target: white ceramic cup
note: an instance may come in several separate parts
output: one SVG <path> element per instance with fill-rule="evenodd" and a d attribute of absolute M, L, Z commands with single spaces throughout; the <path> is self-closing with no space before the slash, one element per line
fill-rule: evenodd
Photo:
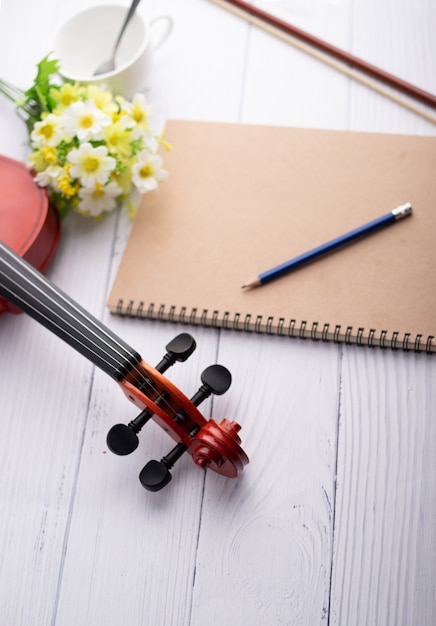
<path fill-rule="evenodd" d="M 114 92 L 128 99 L 146 87 L 152 61 L 153 53 L 168 38 L 173 26 L 173 19 L 167 15 L 159 15 L 147 20 L 137 10 L 123 34 L 115 59 L 115 70 L 97 76 L 93 75 L 97 68 L 104 62 L 109 59 L 127 12 L 127 7 L 116 5 L 102 5 L 89 8 L 74 15 L 63 24 L 55 35 L 53 46 L 53 57 L 59 61 L 61 74 L 65 79 L 86 83 L 104 84 Z M 159 21 L 164 28 L 156 28 L 155 36 L 152 36 L 152 30 Z"/>

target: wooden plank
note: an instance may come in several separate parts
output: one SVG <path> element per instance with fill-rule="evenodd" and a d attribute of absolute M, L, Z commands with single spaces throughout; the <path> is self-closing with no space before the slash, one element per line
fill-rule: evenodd
<path fill-rule="evenodd" d="M 243 425 L 244 443 L 252 462 L 237 482 L 226 481 L 208 472 L 200 529 L 192 620 L 193 625 L 225 623 L 230 626 L 243 624 L 308 625 L 321 624 L 327 617 L 329 609 L 330 565 L 332 545 L 339 374 L 339 347 L 333 344 L 324 345 L 296 340 L 222 333 L 220 343 L 220 359 L 230 363 L 238 391 L 228 399 L 223 415 L 231 419 L 239 419 Z"/>
<path fill-rule="evenodd" d="M 91 364 L 54 335 L 24 315 L 3 315 L 0 326 L 1 359 L 0 372 L 2 407 L 0 425 L 0 457 L 2 461 L 0 488 L 3 513 L 0 518 L 0 551 L 2 555 L 0 570 L 0 591 L 1 619 L 8 623 L 23 624 L 34 618 L 41 623 L 50 623 L 57 594 L 59 576 L 70 519 L 72 499 L 75 491 L 93 376 Z M 61 244 L 47 273 L 50 278 L 95 314 L 101 312 L 106 293 L 107 265 L 102 259 L 108 259 L 115 220 L 111 218 L 102 224 L 87 227 L 72 216 L 64 224 Z"/>
<path fill-rule="evenodd" d="M 434 515 L 436 500 L 435 474 L 436 468 L 436 361 L 421 355 L 350 349 L 344 350 L 336 506 L 335 544 L 331 624 L 431 625 L 436 612 L 434 582 L 436 571 L 436 548 L 434 540 Z"/>
<path fill-rule="evenodd" d="M 107 451 L 105 441 L 106 432 L 115 423 L 128 423 L 137 413 L 110 379 L 96 372 L 76 493 L 57 613 L 57 623 L 65 625 L 74 624 L 118 623 L 141 624 L 144 620 L 154 624 L 189 624 L 198 530 L 204 485 L 204 472 L 195 466 L 188 455 L 182 458 L 172 470 L 173 480 L 163 491 L 156 493 L 145 492 L 138 479 L 138 474 L 147 461 L 153 458 L 159 459 L 173 447 L 174 443 L 155 423 L 148 424 L 140 435 L 140 447 L 128 457 L 118 457 Z M 142 351 L 144 358 L 153 363 L 162 357 L 164 344 L 174 335 L 187 329 L 167 324 L 111 318 L 111 325 L 124 339 Z M 197 328 L 195 332 L 199 347 L 186 364 L 176 364 L 167 376 L 191 397 L 200 384 L 200 371 L 212 362 L 216 353 L 216 334 Z"/>

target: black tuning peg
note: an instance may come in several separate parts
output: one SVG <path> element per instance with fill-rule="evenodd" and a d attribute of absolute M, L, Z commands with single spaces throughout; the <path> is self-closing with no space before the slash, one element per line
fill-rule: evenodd
<path fill-rule="evenodd" d="M 120 423 L 113 426 L 108 432 L 106 441 L 110 451 L 121 456 L 130 454 L 138 447 L 139 441 L 137 434 L 148 421 L 152 417 L 152 413 L 147 409 L 145 409 L 133 420 L 128 425 Z"/>
<path fill-rule="evenodd" d="M 107 435 L 107 444 L 109 449 L 114 453 L 118 455 L 127 455 L 131 453 L 138 447 L 139 441 L 137 435 L 146 423 L 149 421 L 153 414 L 148 409 L 144 409 L 137 417 L 128 424 L 115 424 L 109 431 Z M 196 343 L 193 337 L 187 333 L 181 333 L 166 345 L 166 353 L 160 362 L 154 368 L 162 374 L 177 361 L 182 362 L 186 361 L 192 354 L 196 348 Z"/>
<path fill-rule="evenodd" d="M 181 457 L 188 447 L 180 441 L 161 461 L 153 460 L 149 461 L 140 472 L 139 479 L 143 487 L 148 490 L 155 492 L 160 490 L 170 482 L 172 477 L 170 471 L 176 461 Z M 201 377 L 202 385 L 190 400 L 196 407 L 212 394 L 217 395 L 221 395 L 227 391 L 231 384 L 231 373 L 223 366 L 217 364 L 208 367 L 202 372 Z M 198 427 L 192 434 L 198 433 Z"/>
<path fill-rule="evenodd" d="M 187 333 L 182 333 L 178 335 L 170 342 L 166 346 L 166 353 L 155 369 L 164 374 L 164 372 L 177 361 L 182 362 L 186 361 L 196 349 L 196 343 L 193 337 Z"/>
<path fill-rule="evenodd" d="M 192 403 L 197 406 L 208 397 L 212 394 L 217 395 L 223 395 L 229 388 L 232 381 L 231 373 L 223 366 L 216 364 L 206 368 L 202 373 L 201 376 L 202 385 L 196 393 L 191 399 Z"/>
<path fill-rule="evenodd" d="M 172 477 L 170 471 L 169 471 L 177 460 L 183 455 L 187 448 L 187 446 L 180 441 L 168 454 L 162 458 L 160 462 L 156 460 L 152 460 L 147 463 L 141 471 L 139 475 L 139 479 L 144 488 L 150 491 L 155 492 L 160 490 L 170 482 Z"/>

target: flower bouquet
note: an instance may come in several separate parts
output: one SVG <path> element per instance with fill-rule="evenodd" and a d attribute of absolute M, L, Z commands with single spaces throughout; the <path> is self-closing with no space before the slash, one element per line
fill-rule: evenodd
<path fill-rule="evenodd" d="M 0 92 L 14 102 L 29 131 L 30 149 L 28 164 L 34 170 L 37 184 L 46 188 L 51 202 L 62 217 L 71 209 L 81 214 L 99 219 L 118 206 L 125 206 L 134 215 L 141 195 L 156 188 L 160 182 L 167 178 L 162 159 L 156 152 L 160 142 L 165 143 L 163 139 L 153 134 L 149 124 L 151 109 L 143 94 L 138 94 L 130 101 L 97 85 L 85 85 L 63 81 L 58 74 L 59 66 L 57 61 L 45 57 L 38 65 L 37 77 L 32 87 L 25 92 L 0 79 Z"/>

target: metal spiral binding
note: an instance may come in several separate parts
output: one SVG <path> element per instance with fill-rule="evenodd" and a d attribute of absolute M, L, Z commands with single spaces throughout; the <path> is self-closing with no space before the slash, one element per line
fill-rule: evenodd
<path fill-rule="evenodd" d="M 359 327 L 353 338 L 353 327 L 347 326 L 344 333 L 341 325 L 332 326 L 328 323 L 323 323 L 322 328 L 318 322 L 313 322 L 309 328 L 307 320 L 302 320 L 299 324 L 294 318 L 288 321 L 281 317 L 276 320 L 271 316 L 266 317 L 262 315 L 253 316 L 247 313 L 242 320 L 240 313 L 235 313 L 232 318 L 229 311 L 225 311 L 220 321 L 220 313 L 215 309 L 210 317 L 208 309 L 201 309 L 201 315 L 195 306 L 190 310 L 185 306 L 180 307 L 179 312 L 174 305 L 168 307 L 164 304 L 149 303 L 147 307 L 142 300 L 136 306 L 134 300 L 129 300 L 126 305 L 121 298 L 114 309 L 115 314 L 154 320 L 175 322 L 190 325 L 248 332 L 259 334 L 277 335 L 282 337 L 328 341 L 363 347 L 398 350 L 406 352 L 426 353 L 430 355 L 435 352 L 435 338 L 432 334 L 425 339 L 421 333 L 412 338 L 411 333 L 405 333 L 402 338 L 397 331 L 393 331 L 390 339 L 387 330 L 382 330 L 377 334 L 377 329 L 371 328 L 366 335 L 364 327 Z"/>
<path fill-rule="evenodd" d="M 250 327 L 251 315 L 252 314 L 247 314 L 245 319 L 244 322 L 243 330 L 246 332 L 249 332 Z"/>
<path fill-rule="evenodd" d="M 239 328 L 240 314 L 238 313 L 236 313 L 233 322 L 233 330 L 238 331 L 242 330 Z"/>

